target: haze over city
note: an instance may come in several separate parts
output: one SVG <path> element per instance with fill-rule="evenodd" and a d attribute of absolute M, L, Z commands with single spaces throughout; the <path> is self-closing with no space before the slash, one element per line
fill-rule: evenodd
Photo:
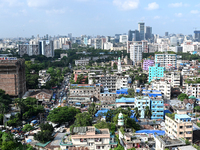
<path fill-rule="evenodd" d="M 113 36 L 117 33 L 127 33 L 128 30 L 137 28 L 137 22 L 144 21 L 146 25 L 152 26 L 154 34 L 164 35 L 164 32 L 175 33 L 192 34 L 195 29 L 199 29 L 198 22 L 200 15 L 200 2 L 194 0 L 190 1 L 183 0 L 179 1 L 170 0 L 166 1 L 154 0 L 64 0 L 12 0 L 0 0 L 0 8 L 1 28 L 2 28 L 0 36 L 1 38 L 10 37 L 29 37 L 38 34 L 43 35 L 47 34 L 52 35 L 65 35 L 68 33 L 73 33 L 73 36 L 79 36 L 84 34 L 89 35 L 109 35 Z"/>

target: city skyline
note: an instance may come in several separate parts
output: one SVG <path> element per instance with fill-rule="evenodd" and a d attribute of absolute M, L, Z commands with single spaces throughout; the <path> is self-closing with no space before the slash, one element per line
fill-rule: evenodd
<path fill-rule="evenodd" d="M 189 2 L 185 0 L 177 1 L 170 0 L 166 2 L 155 0 L 154 1 L 148 0 L 143 1 L 139 0 L 108 0 L 110 1 L 102 0 L 69 0 L 65 1 L 57 0 L 45 0 L 41 1 L 37 0 L 0 0 L 1 27 L 2 27 L 0 38 L 23 37 L 28 37 L 39 34 L 42 36 L 48 34 L 52 36 L 55 35 L 66 35 L 71 32 L 73 36 L 88 35 L 96 36 L 97 35 L 113 36 L 118 33 L 121 34 L 125 33 L 128 34 L 128 30 L 133 30 L 138 28 L 138 22 L 142 21 L 145 22 L 145 26 L 151 26 L 154 34 L 158 34 L 162 36 L 167 32 L 171 33 L 193 34 L 195 29 L 200 30 L 200 28 L 197 24 L 200 17 L 200 3 L 193 1 Z"/>

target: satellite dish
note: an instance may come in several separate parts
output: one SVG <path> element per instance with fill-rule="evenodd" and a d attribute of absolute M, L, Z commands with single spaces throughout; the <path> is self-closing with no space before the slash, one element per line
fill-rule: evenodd
<path fill-rule="evenodd" d="M 162 121 L 161 126 L 165 126 L 165 123 L 163 122 Z"/>

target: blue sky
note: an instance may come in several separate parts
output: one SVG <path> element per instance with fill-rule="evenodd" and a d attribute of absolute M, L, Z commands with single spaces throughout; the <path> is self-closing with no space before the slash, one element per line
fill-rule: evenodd
<path fill-rule="evenodd" d="M 200 30 L 200 0 L 192 0 L 188 1 L 184 0 L 122 0 L 0 0 L 0 15 L 1 25 L 0 36 L 1 38 L 8 37 L 28 37 L 39 34 L 42 36 L 48 33 L 50 35 L 66 35 L 71 32 L 73 36 L 88 35 L 103 35 L 107 36 L 108 35 L 112 36 L 117 33 L 127 33 L 131 29 L 133 30 L 138 28 L 136 24 L 140 21 L 144 21 L 147 26 L 152 26 L 154 34 L 164 35 L 164 32 L 175 33 L 192 34 L 195 27 Z"/>

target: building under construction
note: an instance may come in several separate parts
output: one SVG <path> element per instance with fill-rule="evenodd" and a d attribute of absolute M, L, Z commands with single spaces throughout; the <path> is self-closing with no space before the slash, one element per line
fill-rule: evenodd
<path fill-rule="evenodd" d="M 0 89 L 1 89 L 7 92 L 5 93 L 8 94 L 13 97 L 22 97 L 22 96 L 26 91 L 26 86 L 25 69 L 25 60 L 23 59 L 19 59 L 11 57 L 0 57 Z"/>

